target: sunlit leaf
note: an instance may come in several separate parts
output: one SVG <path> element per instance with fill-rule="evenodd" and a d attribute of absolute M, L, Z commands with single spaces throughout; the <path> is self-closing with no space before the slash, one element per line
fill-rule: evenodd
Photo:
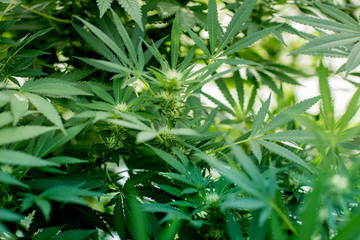
<path fill-rule="evenodd" d="M 50 131 L 56 129 L 55 127 L 35 126 L 20 126 L 18 127 L 9 128 L 1 129 L 0 132 L 0 145 L 2 145 L 21 141 L 36 137 L 40 135 Z"/>
<path fill-rule="evenodd" d="M 34 156 L 20 152 L 11 150 L 0 150 L 0 163 L 12 165 L 24 166 L 29 167 L 34 167 L 55 166 L 59 166 L 59 164 L 55 163 L 45 160 L 43 160 Z"/>

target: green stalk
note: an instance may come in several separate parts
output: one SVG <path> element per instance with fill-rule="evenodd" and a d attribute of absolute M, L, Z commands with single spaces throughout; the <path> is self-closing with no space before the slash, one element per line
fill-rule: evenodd
<path fill-rule="evenodd" d="M 279 215 L 284 222 L 289 228 L 297 237 L 298 233 L 296 229 L 291 223 L 289 220 L 277 205 L 271 200 L 268 201 L 268 202 Z"/>
<path fill-rule="evenodd" d="M 69 21 L 68 20 L 64 20 L 56 17 L 51 16 L 46 14 L 30 8 L 22 4 L 20 6 L 25 9 L 29 10 L 29 11 L 38 15 L 46 18 L 52 20 L 63 23 L 69 23 Z"/>
<path fill-rule="evenodd" d="M 14 4 L 16 0 L 12 0 L 10 4 L 9 4 L 1 15 L 0 17 L 0 21 L 4 20 L 3 19 L 4 14 L 9 11 L 9 10 L 13 4 Z"/>
<path fill-rule="evenodd" d="M 243 140 L 230 144 L 224 146 L 216 149 L 210 152 L 210 153 L 214 153 L 230 147 L 234 145 L 237 145 L 248 141 L 252 139 L 250 138 Z"/>

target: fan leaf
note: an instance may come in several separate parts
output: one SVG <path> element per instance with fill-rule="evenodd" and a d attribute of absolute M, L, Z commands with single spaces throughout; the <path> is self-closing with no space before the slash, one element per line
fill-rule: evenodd
<path fill-rule="evenodd" d="M 141 9 L 139 4 L 137 0 L 118 0 L 119 3 L 130 16 L 131 16 L 141 29 L 142 30 L 143 30 L 142 17 Z"/>
<path fill-rule="evenodd" d="M 110 8 L 111 4 L 114 1 L 112 0 L 98 0 L 96 1 L 100 12 L 100 18 L 102 18 L 105 12 Z"/>
<path fill-rule="evenodd" d="M 248 17 L 249 17 L 256 3 L 256 0 L 245 0 L 236 12 L 229 24 L 225 33 L 220 42 L 217 52 L 219 52 L 223 50 L 239 31 Z"/>

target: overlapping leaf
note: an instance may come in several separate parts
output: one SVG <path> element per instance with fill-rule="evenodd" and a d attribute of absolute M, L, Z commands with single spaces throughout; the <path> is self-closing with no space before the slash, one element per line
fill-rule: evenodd
<path fill-rule="evenodd" d="M 282 112 L 276 116 L 272 118 L 272 120 L 261 129 L 260 129 L 266 115 L 268 111 L 270 103 L 270 98 L 263 104 L 254 120 L 253 128 L 251 132 L 250 147 L 255 156 L 261 164 L 262 153 L 259 144 L 271 151 L 302 166 L 311 171 L 307 164 L 295 154 L 289 150 L 284 147 L 277 144 L 269 141 L 269 140 L 278 141 L 301 142 L 306 142 L 312 139 L 312 135 L 305 131 L 301 130 L 292 130 L 273 133 L 268 133 L 271 131 L 283 125 L 292 120 L 295 114 L 300 114 L 316 103 L 320 99 L 317 97 L 315 98 L 307 99 L 286 109 Z"/>
<path fill-rule="evenodd" d="M 321 3 L 314 3 L 317 7 L 337 21 L 336 21 L 304 16 L 300 16 L 284 17 L 286 18 L 299 23 L 311 26 L 315 28 L 319 28 L 335 32 L 335 34 L 325 34 L 323 33 L 321 37 L 313 38 L 306 44 L 292 53 L 293 54 L 299 54 L 320 55 L 334 57 L 348 57 L 348 60 L 344 68 L 341 68 L 337 71 L 346 71 L 347 74 L 359 65 L 360 61 L 358 57 L 359 44 L 357 43 L 360 39 L 360 24 L 348 15 L 332 6 Z"/>

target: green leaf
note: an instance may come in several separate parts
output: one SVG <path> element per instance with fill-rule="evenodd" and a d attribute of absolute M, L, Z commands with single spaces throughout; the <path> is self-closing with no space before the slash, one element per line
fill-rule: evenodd
<path fill-rule="evenodd" d="M 253 182 L 248 179 L 244 174 L 232 168 L 230 168 L 222 162 L 219 161 L 215 159 L 211 158 L 203 153 L 199 153 L 200 157 L 210 164 L 213 167 L 222 173 L 224 177 L 228 179 L 239 187 L 239 188 L 248 193 L 259 198 L 262 198 L 262 195 L 258 189 L 260 186 L 253 184 Z"/>
<path fill-rule="evenodd" d="M 270 142 L 261 140 L 258 140 L 257 142 L 269 150 L 285 158 L 298 164 L 302 166 L 308 170 L 312 173 L 313 173 L 313 171 L 309 166 L 309 165 L 305 163 L 302 159 L 292 152 L 285 148 L 275 143 Z"/>
<path fill-rule="evenodd" d="M 162 190 L 166 192 L 175 196 L 178 196 L 181 192 L 181 190 L 173 186 L 164 185 L 158 184 L 158 187 Z"/>
<path fill-rule="evenodd" d="M 316 55 L 317 53 L 330 48 L 348 45 L 360 40 L 360 35 L 358 34 L 340 33 L 342 34 L 338 34 L 328 35 L 311 40 L 306 44 L 300 48 L 295 51 L 291 53 L 292 55 L 299 54 L 303 54 Z"/>
<path fill-rule="evenodd" d="M 236 72 L 234 72 L 235 77 L 234 82 L 235 80 L 235 86 L 237 94 L 238 101 L 242 111 L 243 113 L 244 107 L 244 85 L 243 80 L 240 75 L 240 72 L 238 71 Z"/>
<path fill-rule="evenodd" d="M 8 144 L 17 142 L 25 140 L 32 138 L 34 138 L 49 131 L 56 129 L 55 127 L 35 126 L 22 126 L 18 127 L 8 128 L 0 130 L 0 145 Z"/>
<path fill-rule="evenodd" d="M 348 141 L 352 139 L 360 133 L 360 126 L 358 125 L 359 126 L 352 127 L 345 130 L 340 134 L 338 136 L 338 140 L 339 142 L 344 141 Z"/>
<path fill-rule="evenodd" d="M 58 226 L 54 227 L 47 227 L 40 230 L 36 233 L 35 234 L 33 240 L 52 240 L 52 236 L 53 237 L 65 226 Z"/>
<path fill-rule="evenodd" d="M 153 131 L 147 131 L 139 132 L 136 137 L 136 141 L 137 143 L 146 142 L 155 138 L 159 135 L 158 134 L 155 130 Z"/>
<path fill-rule="evenodd" d="M 98 28 L 86 21 L 79 17 L 75 16 L 77 18 L 82 22 L 104 43 L 119 57 L 122 61 L 130 66 L 134 66 L 133 65 L 130 60 L 129 60 L 125 54 L 115 42 L 108 36 Z"/>
<path fill-rule="evenodd" d="M 260 80 L 263 84 L 269 86 L 270 89 L 272 90 L 281 97 L 283 94 L 281 90 L 279 89 L 278 89 L 277 85 L 274 81 L 274 80 L 271 75 L 267 74 L 266 72 L 260 71 L 258 72 Z"/>
<path fill-rule="evenodd" d="M 266 69 L 267 72 L 269 72 L 274 75 L 274 77 L 283 82 L 284 82 L 295 85 L 301 85 L 296 80 L 285 73 L 284 72 L 284 71 L 276 69 Z"/>
<path fill-rule="evenodd" d="M 254 140 L 250 140 L 250 148 L 253 153 L 257 159 L 259 164 L 261 164 L 262 158 L 262 154 L 259 144 Z"/>
<path fill-rule="evenodd" d="M 18 45 L 12 49 L 12 53 L 13 52 L 17 53 L 18 52 L 22 49 L 28 44 L 36 38 L 41 36 L 47 33 L 53 29 L 54 28 L 48 28 L 39 31 L 31 35 L 28 35 L 23 38 L 20 40 Z M 16 54 L 12 55 L 13 56 Z"/>
<path fill-rule="evenodd" d="M 193 46 L 189 51 L 188 53 L 180 65 L 178 69 L 179 72 L 183 72 L 184 71 L 188 68 L 189 70 L 189 66 L 194 55 L 196 51 L 196 46 Z"/>
<path fill-rule="evenodd" d="M 26 167 L 34 167 L 55 166 L 59 166 L 59 164 L 50 162 L 45 160 L 43 160 L 34 156 L 20 152 L 15 151 L 11 150 L 0 150 L 0 163 L 4 164 L 15 165 Z"/>
<path fill-rule="evenodd" d="M 245 115 L 252 111 L 252 110 L 255 100 L 257 93 L 258 87 L 256 86 L 254 86 L 251 91 L 251 94 L 247 104 L 246 110 L 246 114 Z"/>
<path fill-rule="evenodd" d="M 258 135 L 268 132 L 272 130 L 285 124 L 293 119 L 296 115 L 300 114 L 305 111 L 319 101 L 320 97 L 314 97 L 302 101 L 286 109 L 274 117 L 269 123 L 264 126 L 264 128 L 259 131 Z"/>
<path fill-rule="evenodd" d="M 176 156 L 177 155 L 184 166 L 187 167 L 190 165 L 190 161 L 189 160 L 178 148 L 174 147 L 172 149 L 175 154 L 176 152 Z"/>
<path fill-rule="evenodd" d="M 271 140 L 276 141 L 291 141 L 303 143 L 306 143 L 314 139 L 313 135 L 310 132 L 302 130 L 286 130 L 288 131 L 283 131 L 269 134 L 262 136 L 257 137 L 257 139 Z"/>
<path fill-rule="evenodd" d="M 102 31 L 110 38 L 115 42 L 124 54 L 125 52 L 125 47 L 123 44 L 121 37 L 118 32 L 114 23 L 114 20 L 109 17 L 111 16 L 107 14 L 106 13 L 102 19 L 99 19 L 98 23 L 101 30 Z M 125 61 L 123 60 L 119 59 L 122 61 Z"/>
<path fill-rule="evenodd" d="M 85 95 L 89 96 L 93 95 L 89 93 L 77 88 L 75 83 L 65 81 L 60 79 L 52 78 L 43 78 L 35 81 L 27 81 L 20 89 L 21 92 L 27 92 L 40 94 L 54 96 L 61 96 L 59 97 L 78 95 Z"/>
<path fill-rule="evenodd" d="M 119 3 L 124 9 L 134 20 L 139 26 L 141 29 L 142 30 L 143 30 L 142 19 L 142 15 L 140 6 L 137 0 L 118 0 Z"/>
<path fill-rule="evenodd" d="M 51 134 L 50 134 L 49 138 L 44 138 L 44 142 L 39 141 L 37 146 L 36 147 L 35 155 L 40 156 L 38 157 L 43 157 L 47 155 L 59 147 L 63 145 L 75 137 L 84 127 L 88 125 L 88 122 L 83 124 L 72 127 L 66 130 L 66 134 L 61 132 L 57 136 L 53 138 Z"/>
<path fill-rule="evenodd" d="M 198 207 L 194 204 L 188 201 L 176 201 L 172 202 L 170 202 L 167 204 L 171 206 L 186 207 L 191 207 L 195 208 Z"/>
<path fill-rule="evenodd" d="M 360 29 L 360 27 L 357 21 L 356 21 L 348 15 L 343 12 L 342 12 L 335 8 L 329 6 L 325 4 L 321 3 L 314 2 L 318 7 L 320 9 L 325 12 L 329 15 L 341 22 L 342 22 L 347 25 L 357 27 L 355 28 Z"/>
<path fill-rule="evenodd" d="M 271 234 L 272 240 L 287 240 L 286 235 L 283 230 L 282 228 L 282 224 L 278 218 L 277 214 L 274 212 L 272 212 L 271 219 L 271 223 L 270 221 L 271 227 Z"/>
<path fill-rule="evenodd" d="M 232 96 L 224 80 L 223 79 L 219 79 L 215 81 L 215 83 L 218 87 L 220 90 L 222 94 L 228 102 L 232 107 L 234 109 L 238 108 L 237 107 L 237 103 L 236 105 L 235 101 Z"/>
<path fill-rule="evenodd" d="M 35 198 L 35 200 L 34 200 L 36 204 L 40 209 L 44 216 L 47 222 L 48 221 L 50 220 L 51 207 L 51 203 L 48 200 L 40 198 Z"/>
<path fill-rule="evenodd" d="M 167 163 L 179 172 L 190 179 L 191 179 L 191 176 L 186 168 L 176 159 L 171 155 L 159 149 L 149 146 L 151 149 Z"/>
<path fill-rule="evenodd" d="M 192 194 L 197 193 L 200 191 L 196 188 L 187 188 L 185 189 L 178 194 L 177 196 L 181 196 L 187 194 Z"/>
<path fill-rule="evenodd" d="M 238 65 L 247 65 L 262 66 L 261 64 L 248 60 L 242 59 L 231 58 L 227 58 L 221 61 L 224 62 L 224 63 L 237 66 Z"/>
<path fill-rule="evenodd" d="M 271 98 L 271 96 L 270 95 L 268 99 L 267 99 L 259 110 L 256 116 L 252 127 L 251 136 L 255 136 L 257 132 L 258 132 L 262 125 L 262 124 L 264 121 L 269 109 Z"/>
<path fill-rule="evenodd" d="M 208 3 L 208 7 L 207 22 L 209 34 L 209 41 L 210 45 L 211 53 L 214 54 L 214 52 L 217 40 L 218 34 L 219 23 L 218 22 L 218 16 L 217 9 L 216 0 L 209 0 Z"/>
<path fill-rule="evenodd" d="M 197 135 L 197 132 L 195 130 L 187 128 L 173 128 L 168 131 L 169 134 L 179 135 L 186 136 L 186 135 L 193 136 Z"/>
<path fill-rule="evenodd" d="M 132 122 L 115 119 L 109 119 L 108 122 L 121 126 L 128 128 L 137 130 L 147 132 L 151 132 L 152 130 L 152 129 L 144 124 L 140 121 L 136 121 Z"/>
<path fill-rule="evenodd" d="M 137 74 L 137 72 L 123 66 L 117 63 L 115 63 L 103 60 L 93 59 L 88 58 L 76 57 L 78 59 L 90 65 L 99 69 L 104 70 L 110 72 L 116 73 L 120 73 Z"/>
<path fill-rule="evenodd" d="M 0 170 L 0 182 L 2 182 L 4 184 L 14 185 L 24 187 L 24 188 L 28 188 L 30 187 L 26 184 L 18 180 L 12 176 L 8 174 L 7 174 Z"/>
<path fill-rule="evenodd" d="M 348 124 L 350 121 L 355 115 L 359 108 L 359 104 L 358 106 L 360 95 L 360 88 L 358 88 L 356 92 L 354 94 L 348 105 L 344 114 L 338 121 L 335 126 L 341 130 L 345 129 Z M 1 120 L 1 116 L 0 118 Z"/>
<path fill-rule="evenodd" d="M 152 41 L 152 43 L 151 45 L 147 43 L 147 42 L 143 40 L 144 44 L 148 47 L 148 49 L 153 55 L 160 64 L 162 69 L 168 69 L 168 65 L 167 61 L 165 61 L 162 55 L 159 51 L 158 47 L 158 44 L 157 44 Z M 160 43 L 159 46 L 160 45 L 164 38 L 162 39 L 160 39 L 157 43 L 159 42 Z M 145 62 L 147 62 L 146 60 Z M 145 55 L 146 57 L 146 54 Z"/>
<path fill-rule="evenodd" d="M 218 61 L 211 64 L 205 66 L 196 71 L 189 73 L 191 74 L 187 77 L 190 78 L 201 75 L 202 77 L 202 79 L 204 79 L 209 76 L 215 72 L 217 68 L 221 66 L 223 62 Z"/>
<path fill-rule="evenodd" d="M 221 52 L 228 44 L 239 31 L 248 17 L 249 17 L 256 3 L 256 0 L 245 0 L 236 12 L 228 26 L 226 31 L 220 42 L 217 52 Z"/>
<path fill-rule="evenodd" d="M 93 99 L 92 103 L 79 103 L 78 105 L 95 110 L 97 110 L 111 112 L 114 110 L 114 106 L 111 104 L 104 102 L 94 101 Z M 95 116 L 98 117 L 106 117 L 104 113 L 99 114 L 101 115 Z M 97 118 L 96 118 L 97 120 L 99 119 Z"/>
<path fill-rule="evenodd" d="M 219 72 L 215 74 L 208 78 L 203 77 L 207 74 L 202 75 L 201 77 L 197 79 L 198 83 L 188 88 L 187 91 L 192 91 L 198 89 L 199 89 L 207 83 L 213 81 L 214 81 L 229 73 L 232 73 L 238 70 L 239 70 L 240 67 L 236 66 L 237 67 L 232 67 L 221 72 Z"/>
<path fill-rule="evenodd" d="M 80 197 L 99 197 L 103 195 L 103 193 L 99 192 L 92 191 L 85 189 L 80 188 L 80 185 L 75 186 L 71 186 L 61 185 L 60 186 L 56 186 L 49 189 L 39 195 L 39 197 L 48 199 L 60 202 L 69 203 L 73 203 L 81 205 L 88 205 L 88 202 L 87 202 L 83 199 Z"/>
<path fill-rule="evenodd" d="M 229 211 L 227 211 L 227 229 L 231 240 L 243 240 L 245 239 L 242 232 L 242 228 L 240 224 L 235 219 L 234 214 Z"/>
<path fill-rule="evenodd" d="M 359 42 L 354 45 L 349 54 L 348 60 L 346 64 L 346 72 L 347 74 L 358 66 L 360 65 L 360 53 L 359 55 L 360 49 L 360 42 Z"/>
<path fill-rule="evenodd" d="M 33 69 L 23 69 L 12 73 L 12 76 L 23 77 L 34 77 L 46 75 L 47 74 L 40 71 Z"/>
<path fill-rule="evenodd" d="M 237 114 L 234 111 L 221 102 L 216 98 L 211 95 L 204 92 L 202 92 L 202 96 L 203 95 L 209 99 L 211 101 L 217 105 L 220 109 L 229 113 L 235 116 Z"/>
<path fill-rule="evenodd" d="M 48 161 L 61 164 L 73 164 L 84 163 L 88 163 L 88 161 L 72 157 L 64 156 L 56 156 L 58 157 L 54 157 L 46 159 Z"/>
<path fill-rule="evenodd" d="M 133 43 L 133 45 L 135 48 L 139 46 L 141 42 L 141 39 L 143 39 L 145 35 L 145 31 L 144 29 L 148 18 L 147 13 L 149 9 L 149 8 L 148 4 L 141 6 L 142 16 L 142 28 L 137 24 L 135 24 L 135 28 L 133 30 L 131 34 L 131 38 Z"/>
<path fill-rule="evenodd" d="M 235 199 L 229 199 L 225 201 L 221 204 L 221 208 L 224 209 L 240 209 L 257 210 L 265 207 L 269 204 L 263 200 L 259 199 L 251 198 L 243 197 L 245 198 Z"/>
<path fill-rule="evenodd" d="M 84 30 L 84 29 L 77 25 L 73 23 L 71 23 L 72 25 L 81 37 L 95 50 L 100 54 L 110 61 L 116 63 L 120 63 L 118 59 L 116 57 L 109 49 L 106 45 L 92 34 Z"/>
<path fill-rule="evenodd" d="M 356 32 L 360 32 L 360 28 L 357 28 L 351 25 L 344 24 L 333 21 L 311 17 L 305 16 L 286 16 L 283 18 L 289 19 L 296 22 L 317 28 L 321 28 L 327 30 L 343 33 L 343 32 L 352 33 Z"/>
<path fill-rule="evenodd" d="M 161 17 L 161 18 L 165 19 L 170 17 L 174 15 L 181 7 L 180 3 L 178 1 L 172 0 L 168 0 L 166 1 L 160 1 L 156 3 L 156 9 Z"/>
<path fill-rule="evenodd" d="M 211 54 L 204 43 L 202 42 L 201 38 L 190 29 L 186 29 L 186 32 L 188 32 L 191 38 L 195 43 L 207 56 L 211 56 Z"/>
<path fill-rule="evenodd" d="M 167 225 L 167 226 L 161 233 L 161 234 L 158 239 L 161 240 L 177 239 L 176 238 L 176 237 L 178 234 L 182 225 L 182 221 L 175 218 L 171 221 L 171 223 Z"/>
<path fill-rule="evenodd" d="M 318 219 L 314 217 L 314 212 L 318 212 L 320 210 L 321 204 L 322 190 L 324 187 L 320 180 L 316 184 L 311 192 L 307 197 L 305 204 L 305 206 L 302 211 L 301 215 L 301 219 L 303 223 L 300 228 L 299 235 L 299 239 L 310 239 L 313 234 L 318 221 Z"/>
<path fill-rule="evenodd" d="M 97 5 L 99 9 L 100 13 L 100 18 L 102 18 L 104 14 L 110 7 L 113 0 L 97 0 Z"/>
<path fill-rule="evenodd" d="M 30 57 L 37 57 L 42 55 L 46 55 L 51 54 L 44 51 L 32 49 L 29 50 L 23 50 L 17 54 L 17 57 L 21 57 L 25 58 Z"/>
<path fill-rule="evenodd" d="M 153 56 L 153 52 L 152 49 L 147 49 L 144 54 L 145 59 L 144 63 L 146 64 L 150 61 Z M 154 43 L 154 45 L 157 49 L 160 46 L 167 37 L 167 36 L 164 37 L 158 40 Z M 146 45 L 149 47 L 149 46 L 147 43 Z"/>
<path fill-rule="evenodd" d="M 359 235 L 358 222 L 359 224 L 360 218 L 360 214 L 358 213 L 356 214 L 354 214 L 350 215 L 350 219 L 345 226 L 341 229 L 340 229 L 339 233 L 335 236 L 333 240 L 349 240 L 358 239 Z"/>
<path fill-rule="evenodd" d="M 19 214 L 6 209 L 0 209 L 0 221 L 15 222 L 17 222 L 23 219 L 24 217 L 20 215 Z"/>
<path fill-rule="evenodd" d="M 17 22 L 18 22 L 18 19 L 8 20 L 2 19 L 2 21 L 0 23 L 0 32 L 5 32 L 10 28 Z M 6 2 L 8 3 L 12 2 L 10 1 Z"/>
<path fill-rule="evenodd" d="M 135 64 L 136 66 L 137 62 L 137 59 L 135 49 L 129 36 L 126 30 L 117 14 L 111 9 L 112 14 L 116 28 L 117 28 L 118 32 L 121 37 L 132 60 Z"/>
<path fill-rule="evenodd" d="M 245 171 L 251 178 L 256 184 L 259 189 L 265 190 L 265 181 L 257 166 L 254 163 L 238 146 L 231 144 L 231 149 L 234 153 L 235 157 L 238 162 L 240 167 L 245 170 Z"/>
<path fill-rule="evenodd" d="M 205 122 L 199 127 L 198 127 L 197 131 L 200 132 L 206 132 L 212 125 L 213 124 L 218 111 L 217 107 L 216 109 L 215 107 L 210 113 L 207 117 L 206 115 Z"/>
<path fill-rule="evenodd" d="M 63 231 L 59 233 L 50 240 L 81 240 L 85 239 L 89 236 L 97 231 L 96 229 L 90 230 L 77 229 L 73 229 L 71 230 Z"/>
<path fill-rule="evenodd" d="M 10 95 L 6 94 L 4 94 L 0 92 L 0 108 L 7 104 L 9 101 L 10 103 Z"/>
<path fill-rule="evenodd" d="M 139 71 L 143 71 L 145 64 L 145 55 L 143 51 L 142 44 L 143 43 L 139 43 L 138 46 L 138 65 Z"/>
<path fill-rule="evenodd" d="M 113 216 L 114 227 L 118 234 L 120 238 L 121 239 L 125 239 L 126 229 L 127 222 L 124 215 L 124 206 L 125 208 L 124 198 L 121 194 L 117 194 L 113 199 L 115 199 L 115 204 L 114 211 L 112 216 Z"/>
<path fill-rule="evenodd" d="M 171 68 L 174 69 L 176 68 L 178 59 L 178 55 L 180 47 L 180 38 L 179 19 L 179 14 L 176 14 L 175 18 L 172 25 L 171 34 Z"/>
<path fill-rule="evenodd" d="M 35 107 L 47 118 L 64 132 L 65 132 L 65 129 L 62 122 L 61 118 L 59 114 L 53 105 L 47 100 L 37 95 L 29 93 L 24 93 L 24 94 Z"/>
<path fill-rule="evenodd" d="M 11 110 L 13 117 L 13 126 L 16 126 L 21 117 L 24 116 L 25 113 L 28 109 L 28 103 L 26 98 L 21 94 L 15 94 L 10 97 L 10 102 Z"/>
<path fill-rule="evenodd" d="M 331 92 L 328 81 L 329 74 L 327 69 L 323 66 L 322 61 L 317 69 L 317 74 L 319 78 L 319 80 L 320 94 L 321 94 L 324 118 L 325 123 L 328 129 L 333 129 L 334 125 L 334 109 L 333 102 L 331 94 Z"/>
<path fill-rule="evenodd" d="M 122 101 L 122 97 L 123 93 L 122 85 L 123 81 L 119 79 L 114 79 L 113 82 L 113 92 L 115 99 L 116 102 L 119 103 Z"/>
<path fill-rule="evenodd" d="M 263 38 L 269 34 L 274 30 L 281 26 L 282 25 L 280 25 L 272 27 L 268 28 L 267 28 L 263 30 L 252 33 L 248 35 L 244 38 L 230 45 L 220 56 L 224 56 L 232 54 L 253 44 Z"/>
<path fill-rule="evenodd" d="M 167 176 L 172 179 L 183 182 L 184 183 L 192 186 L 194 185 L 190 180 L 186 178 L 182 175 L 174 173 L 162 173 L 161 175 Z"/>
<path fill-rule="evenodd" d="M 70 72 L 65 73 L 58 76 L 55 78 L 60 79 L 66 81 L 66 83 L 71 82 L 76 82 L 81 80 L 89 76 L 94 73 L 94 70 L 87 70 L 77 69 Z"/>
<path fill-rule="evenodd" d="M 90 87 L 93 92 L 99 97 L 103 100 L 113 105 L 117 104 L 116 103 L 112 96 L 108 93 L 102 88 L 97 86 L 96 85 L 89 82 L 86 83 L 90 86 Z"/>

